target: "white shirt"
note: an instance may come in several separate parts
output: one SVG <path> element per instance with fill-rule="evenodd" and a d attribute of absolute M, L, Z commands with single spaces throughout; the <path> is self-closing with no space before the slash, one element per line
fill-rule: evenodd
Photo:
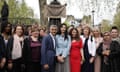
<path fill-rule="evenodd" d="M 89 54 L 91 54 L 93 56 L 97 55 L 96 54 L 96 46 L 95 41 L 93 36 L 93 40 L 92 38 L 93 41 L 91 41 L 91 36 L 89 36 L 88 43 L 88 48 Z M 87 39 L 83 36 L 81 36 L 81 38 L 83 42 L 83 45 L 85 43 L 85 39 Z"/>
<path fill-rule="evenodd" d="M 56 48 L 55 37 L 50 33 L 51 38 L 52 37 L 54 48 Z"/>

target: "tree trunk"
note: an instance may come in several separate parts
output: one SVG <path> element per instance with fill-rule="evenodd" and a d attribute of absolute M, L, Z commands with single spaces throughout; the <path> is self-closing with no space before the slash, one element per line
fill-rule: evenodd
<path fill-rule="evenodd" d="M 40 10 L 40 21 L 41 25 L 46 25 L 48 28 L 48 18 L 44 17 L 44 12 L 45 14 L 44 10 L 44 6 L 47 4 L 47 0 L 39 0 L 39 4 L 40 8 L 39 6 Z"/>

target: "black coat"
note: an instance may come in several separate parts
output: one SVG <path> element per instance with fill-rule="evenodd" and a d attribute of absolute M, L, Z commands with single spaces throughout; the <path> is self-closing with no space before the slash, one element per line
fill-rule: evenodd
<path fill-rule="evenodd" d="M 104 61 L 104 56 L 102 55 L 103 47 L 103 43 L 100 44 L 97 50 L 97 54 L 101 57 L 101 71 L 99 72 L 120 72 L 120 56 L 119 58 L 120 54 L 120 46 L 118 42 L 114 41 L 112 41 L 110 45 L 110 55 L 108 57 L 108 62 L 107 60 L 108 64 L 105 64 Z"/>
<path fill-rule="evenodd" d="M 7 53 L 6 57 L 7 56 L 8 63 L 12 61 L 13 61 L 12 58 L 12 52 L 13 48 L 14 38 L 15 37 L 11 36 L 8 41 L 7 47 L 7 51 L 6 49 Z M 21 61 L 23 61 L 23 49 L 25 48 L 22 48 L 22 54 Z"/>
<path fill-rule="evenodd" d="M 7 60 L 12 60 L 12 54 L 13 44 L 14 38 L 12 37 L 10 38 L 9 38 L 7 46 L 7 54 L 6 57 L 7 55 Z"/>
<path fill-rule="evenodd" d="M 31 63 L 32 61 L 32 51 L 30 47 L 31 38 L 29 37 L 24 40 L 24 44 L 23 48 L 24 46 L 23 51 L 23 60 L 25 64 Z M 41 39 L 39 39 L 40 44 L 41 43 Z"/>
<path fill-rule="evenodd" d="M 4 56 L 5 58 L 5 46 L 3 37 L 0 35 L 0 61 Z"/>

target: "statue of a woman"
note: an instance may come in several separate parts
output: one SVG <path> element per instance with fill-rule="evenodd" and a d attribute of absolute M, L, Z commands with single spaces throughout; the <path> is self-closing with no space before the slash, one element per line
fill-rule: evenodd
<path fill-rule="evenodd" d="M 8 21 L 9 12 L 8 3 L 7 5 L 6 1 L 4 1 L 4 5 L 2 6 L 1 15 L 2 21 Z"/>

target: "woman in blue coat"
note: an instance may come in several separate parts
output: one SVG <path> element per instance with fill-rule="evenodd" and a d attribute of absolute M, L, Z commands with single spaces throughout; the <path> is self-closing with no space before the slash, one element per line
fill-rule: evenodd
<path fill-rule="evenodd" d="M 65 24 L 61 24 L 59 30 L 58 34 L 56 36 L 56 44 L 57 42 L 56 51 L 57 61 L 56 68 L 56 72 L 70 72 L 70 69 L 69 65 L 70 67 L 69 62 L 69 52 L 71 45 L 71 39 L 67 32 L 67 26 Z"/>

